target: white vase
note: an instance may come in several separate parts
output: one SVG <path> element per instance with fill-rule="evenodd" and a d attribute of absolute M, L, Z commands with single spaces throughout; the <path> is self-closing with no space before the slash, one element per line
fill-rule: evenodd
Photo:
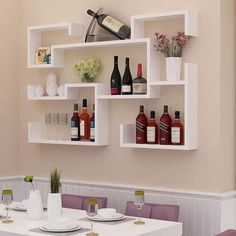
<path fill-rule="evenodd" d="M 166 57 L 166 77 L 167 81 L 178 81 L 180 80 L 181 70 L 181 57 Z"/>
<path fill-rule="evenodd" d="M 47 77 L 46 75 L 46 91 L 49 96 L 56 96 L 57 94 L 58 87 L 57 84 L 57 77 L 54 73 L 50 73 Z"/>
<path fill-rule="evenodd" d="M 41 197 L 40 192 L 39 190 L 31 190 L 30 192 L 28 205 L 27 210 L 27 215 L 28 219 L 37 220 L 42 218 L 43 214 L 43 206 Z"/>
<path fill-rule="evenodd" d="M 47 208 L 48 220 L 52 220 L 61 216 L 62 212 L 62 208 L 61 193 L 49 193 L 48 196 Z"/>

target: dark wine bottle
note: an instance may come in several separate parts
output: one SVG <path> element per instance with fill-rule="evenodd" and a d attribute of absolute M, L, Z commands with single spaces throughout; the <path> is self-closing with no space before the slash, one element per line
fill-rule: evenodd
<path fill-rule="evenodd" d="M 74 104 L 74 110 L 73 115 L 71 119 L 71 140 L 74 141 L 79 141 L 80 139 L 80 121 L 78 109 L 78 104 Z"/>
<path fill-rule="evenodd" d="M 127 57 L 125 61 L 126 65 L 124 74 L 122 80 L 122 95 L 129 95 L 133 93 L 132 84 L 132 76 L 130 71 L 129 62 L 129 58 Z"/>
<path fill-rule="evenodd" d="M 144 106 L 141 105 L 140 108 L 140 112 L 136 119 L 136 143 L 140 144 L 144 144 L 147 143 L 147 127 L 148 121 L 146 116 L 144 112 Z"/>
<path fill-rule="evenodd" d="M 121 77 L 118 66 L 118 56 L 114 56 L 114 66 L 113 71 L 111 75 L 111 79 L 110 83 L 111 89 L 111 95 L 120 95 L 121 93 Z"/>
<path fill-rule="evenodd" d="M 172 120 L 169 114 L 168 113 L 168 106 L 165 105 L 164 108 L 164 112 L 160 119 L 160 144 L 167 145 L 171 144 L 171 130 Z"/>
<path fill-rule="evenodd" d="M 111 33 L 119 38 L 119 39 L 123 39 L 130 38 L 130 33 L 131 31 L 130 27 L 129 27 L 123 23 L 109 15 L 105 14 L 98 14 L 89 9 L 88 11 L 87 9 L 87 13 L 97 19 L 98 24 L 103 28 L 107 30 Z"/>
<path fill-rule="evenodd" d="M 93 111 L 92 115 L 90 119 L 90 140 L 91 142 L 95 142 L 95 104 L 93 104 Z"/>

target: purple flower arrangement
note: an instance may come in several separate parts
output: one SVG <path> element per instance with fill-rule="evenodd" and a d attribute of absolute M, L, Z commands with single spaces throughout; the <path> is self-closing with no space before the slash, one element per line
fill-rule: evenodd
<path fill-rule="evenodd" d="M 185 33 L 182 32 L 178 32 L 177 35 L 169 37 L 166 35 L 158 33 L 155 33 L 156 38 L 157 40 L 157 44 L 153 46 L 155 47 L 157 51 L 159 51 L 165 55 L 165 57 L 181 57 L 184 46 L 187 44 L 190 37 L 183 34 Z"/>

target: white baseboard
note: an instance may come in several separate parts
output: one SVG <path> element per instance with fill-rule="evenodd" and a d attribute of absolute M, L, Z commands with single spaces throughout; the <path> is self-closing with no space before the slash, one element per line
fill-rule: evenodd
<path fill-rule="evenodd" d="M 92 196 L 103 196 L 108 198 L 108 207 L 112 207 L 123 213 L 125 209 L 125 203 L 129 200 L 133 200 L 133 193 L 134 189 L 144 189 L 146 202 L 169 204 L 176 204 L 180 206 L 180 215 L 179 219 L 183 224 L 183 236 L 212 236 L 228 228 L 236 228 L 236 191 L 221 193 L 213 193 L 199 192 L 183 191 L 163 189 L 157 189 L 140 186 L 130 186 L 114 185 L 103 183 L 80 182 L 71 180 L 62 180 L 62 193 L 78 194 Z M 15 177 L 3 178 L 0 179 L 0 189 L 9 188 L 13 189 L 15 199 L 19 201 L 28 197 L 31 186 L 23 181 L 23 176 L 13 176 Z M 40 189 L 43 201 L 46 203 L 49 189 L 49 180 L 44 178 L 35 178 L 34 182 L 37 189 Z"/>

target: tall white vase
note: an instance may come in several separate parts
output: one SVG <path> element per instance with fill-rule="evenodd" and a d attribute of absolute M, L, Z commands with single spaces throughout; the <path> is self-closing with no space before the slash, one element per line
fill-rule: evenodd
<path fill-rule="evenodd" d="M 167 81 L 178 81 L 180 80 L 181 70 L 181 57 L 166 57 L 166 75 Z"/>
<path fill-rule="evenodd" d="M 61 216 L 62 212 L 62 206 L 61 193 L 49 193 L 48 196 L 47 208 L 48 220 L 52 220 Z"/>
<path fill-rule="evenodd" d="M 37 220 L 42 218 L 43 214 L 43 206 L 41 197 L 40 192 L 39 190 L 31 190 L 30 192 L 28 205 L 27 210 L 27 215 L 28 219 Z"/>

